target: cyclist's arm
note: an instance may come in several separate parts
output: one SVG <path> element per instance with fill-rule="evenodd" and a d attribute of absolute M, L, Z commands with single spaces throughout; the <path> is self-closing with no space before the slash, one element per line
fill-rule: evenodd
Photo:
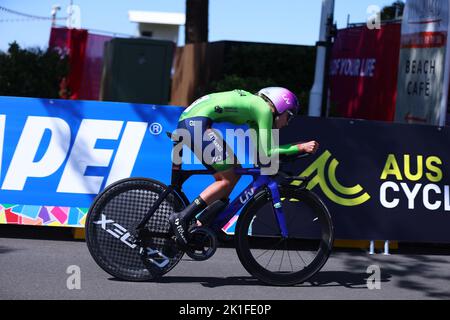
<path fill-rule="evenodd" d="M 260 106 L 257 108 L 253 108 L 253 112 L 255 113 L 255 117 L 257 126 L 256 131 L 257 129 L 258 142 L 258 146 L 264 155 L 271 157 L 276 154 L 283 155 L 295 155 L 301 152 L 297 144 L 288 144 L 275 147 L 272 146 L 272 138 L 273 116 L 270 108 L 265 108 Z"/>

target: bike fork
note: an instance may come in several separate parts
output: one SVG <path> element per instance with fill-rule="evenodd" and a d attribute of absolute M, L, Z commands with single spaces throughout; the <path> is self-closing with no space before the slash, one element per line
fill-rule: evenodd
<path fill-rule="evenodd" d="M 288 233 L 286 221 L 285 216 L 282 209 L 281 199 L 279 191 L 278 185 L 276 182 L 272 182 L 268 184 L 268 186 L 271 194 L 271 198 L 273 205 L 273 209 L 278 222 L 279 230 L 283 238 L 287 238 L 288 237 Z"/>

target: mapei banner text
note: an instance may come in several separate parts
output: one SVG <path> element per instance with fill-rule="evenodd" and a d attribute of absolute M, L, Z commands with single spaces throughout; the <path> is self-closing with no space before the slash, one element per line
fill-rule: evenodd
<path fill-rule="evenodd" d="M 183 109 L 178 107 L 116 103 L 0 97 L 0 223 L 54 226 L 83 226 L 87 211 L 97 193 L 110 183 L 129 176 L 154 178 L 168 184 L 170 180 L 172 144 L 164 132 L 174 130 Z M 450 148 L 450 127 L 397 124 L 367 121 L 299 117 L 280 133 L 280 144 L 316 140 L 320 143 L 320 149 L 315 155 L 296 162 L 289 170 L 299 175 L 313 177 L 308 187 L 319 195 L 330 209 L 336 230 L 336 237 L 342 239 L 362 239 L 437 242 L 450 242 Z M 183 187 L 188 198 L 192 199 L 214 180 L 211 175 L 190 178 Z M 243 177 L 233 193 L 232 198 L 249 183 L 249 177 Z M 200 169 L 202 165 L 184 165 L 185 169 Z M 230 225 L 229 232 L 235 227 Z"/>
<path fill-rule="evenodd" d="M 80 101 L 17 98 L 12 97 L 0 97 L 0 223 L 8 223 L 59 226 L 83 226 L 87 211 L 95 196 L 107 185 L 120 179 L 132 176 L 145 176 L 160 180 L 166 183 L 170 182 L 171 152 L 171 144 L 164 131 L 174 131 L 182 108 L 178 107 Z"/>

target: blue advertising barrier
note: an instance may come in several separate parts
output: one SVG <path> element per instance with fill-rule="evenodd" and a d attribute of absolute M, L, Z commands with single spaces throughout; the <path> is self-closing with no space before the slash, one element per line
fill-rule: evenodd
<path fill-rule="evenodd" d="M 0 224 L 16 224 L 83 227 L 87 211 L 97 193 L 112 182 L 129 177 L 148 177 L 170 184 L 172 143 L 165 134 L 166 130 L 172 132 L 183 109 L 179 107 L 117 103 L 0 97 Z M 307 187 L 320 196 L 329 208 L 335 225 L 336 239 L 388 240 L 450 243 L 450 127 L 441 127 L 351 120 L 298 117 L 286 128 L 280 131 L 280 143 L 315 140 L 320 142 L 320 150 L 309 158 L 300 160 L 287 169 L 296 174 L 313 178 Z M 190 200 L 213 181 L 213 176 L 196 176 L 185 182 L 184 191 Z M 236 196 L 250 181 L 251 177 L 243 177 L 231 196 Z M 202 164 L 184 165 L 184 169 L 200 169 Z M 237 153 L 239 160 L 245 164 L 248 156 Z M 233 232 L 235 218 L 228 224 L 227 231 Z M 228 127 L 224 124 L 216 128 L 222 131 Z"/>
<path fill-rule="evenodd" d="M 178 119 L 184 108 L 179 107 L 88 101 L 76 101 L 5 97 L 0 97 L 0 223 L 58 226 L 68 226 L 83 227 L 87 211 L 95 196 L 106 186 L 120 179 L 130 177 L 149 177 L 170 184 L 172 143 L 164 132 L 175 130 Z M 207 185 L 213 181 L 213 177 L 195 176 L 184 185 L 188 198 L 192 198 L 199 194 Z"/>

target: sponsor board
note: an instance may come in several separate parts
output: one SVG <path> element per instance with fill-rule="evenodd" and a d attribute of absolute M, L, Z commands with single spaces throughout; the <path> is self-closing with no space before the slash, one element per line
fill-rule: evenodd
<path fill-rule="evenodd" d="M 397 103 L 395 117 L 396 122 L 423 124 L 444 125 L 446 120 L 450 65 L 448 55 L 449 4 L 447 0 L 407 0 L 402 24 L 397 93 Z"/>
<path fill-rule="evenodd" d="M 450 242 L 450 235 L 447 231 L 450 227 L 450 153 L 448 147 L 450 140 L 450 127 L 398 124 L 359 120 L 301 118 L 294 120 L 292 127 L 281 133 L 281 144 L 291 141 L 300 141 L 316 140 L 321 144 L 317 155 L 295 163 L 296 174 L 313 178 L 307 188 L 318 194 L 325 202 L 329 208 L 335 225 L 337 239 L 363 239 L 436 242 Z"/>
<path fill-rule="evenodd" d="M 108 185 L 122 178 L 135 177 L 148 177 L 170 184 L 172 143 L 164 133 L 175 130 L 182 108 L 178 107 L 101 102 L 73 101 L 0 97 L 0 224 L 17 224 L 83 227 L 88 209 L 96 195 Z M 314 140 L 320 142 L 320 149 L 315 155 L 298 161 L 288 169 L 296 174 L 312 178 L 307 188 L 318 194 L 329 207 L 334 222 L 337 239 L 383 239 L 403 241 L 450 242 L 450 155 L 448 147 L 450 140 L 450 127 L 443 127 L 338 119 L 298 117 L 286 128 L 280 131 L 280 144 Z M 187 181 L 183 189 L 189 199 L 193 199 L 213 180 L 213 176 L 196 176 Z M 112 222 L 105 225 L 126 242 L 128 233 Z M 252 179 L 243 176 L 230 198 L 237 196 Z M 237 216 L 232 218 L 224 228 L 228 233 L 233 232 Z M 201 169 L 202 164 L 184 166 L 184 169 Z M 247 204 L 250 193 L 242 196 L 240 201 Z"/>
<path fill-rule="evenodd" d="M 140 176 L 151 177 L 168 183 L 170 179 L 171 153 L 171 144 L 164 132 L 174 130 L 182 108 L 167 106 L 141 105 L 121 103 L 106 103 L 91 101 L 75 101 L 0 97 L 0 223 L 7 223 L 58 226 L 83 226 L 87 211 L 95 196 L 108 185 L 118 180 L 132 176 Z"/>

